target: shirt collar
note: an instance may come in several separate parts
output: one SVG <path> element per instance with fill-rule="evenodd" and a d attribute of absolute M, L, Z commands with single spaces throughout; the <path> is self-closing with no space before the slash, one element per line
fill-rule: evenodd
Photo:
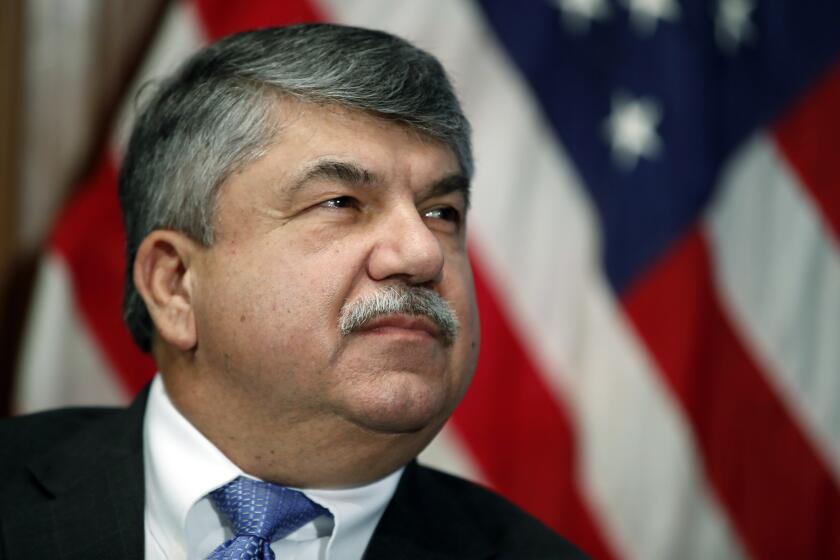
<path fill-rule="evenodd" d="M 161 544 L 166 550 L 182 552 L 176 556 L 183 556 L 185 541 L 184 530 L 186 517 L 191 507 L 206 494 L 239 476 L 243 472 L 197 430 L 174 406 L 166 393 L 162 380 L 158 374 L 152 382 L 147 405 L 144 429 L 144 461 L 145 465 L 147 522 L 152 523 L 155 536 L 163 540 Z"/>
<path fill-rule="evenodd" d="M 174 406 L 167 394 L 161 378 L 157 375 L 151 385 L 144 424 L 144 464 L 145 468 L 147 524 L 166 550 L 175 551 L 176 556 L 184 556 L 187 515 L 211 491 L 229 482 L 238 476 L 245 474 L 188 421 Z M 299 489 L 312 500 L 330 511 L 334 518 L 334 526 L 327 548 L 327 558 L 360 558 L 395 490 L 403 470 L 402 468 L 387 476 L 366 486 L 341 489 Z M 300 534 L 316 536 L 315 528 L 305 526 Z"/>

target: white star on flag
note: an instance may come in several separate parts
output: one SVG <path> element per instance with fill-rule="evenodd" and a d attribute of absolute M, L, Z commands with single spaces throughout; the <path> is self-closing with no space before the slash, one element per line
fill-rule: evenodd
<path fill-rule="evenodd" d="M 640 34 L 649 35 L 656 31 L 658 20 L 669 21 L 678 21 L 680 14 L 680 8 L 675 0 L 623 0 L 624 4 L 630 12 L 630 20 L 636 29 Z"/>
<path fill-rule="evenodd" d="M 591 23 L 596 20 L 604 20 L 608 18 L 610 14 L 610 10 L 606 0 L 553 0 L 556 6 L 562 13 L 562 18 L 568 29 L 573 32 L 580 33 L 584 33 L 589 31 Z"/>
<path fill-rule="evenodd" d="M 649 98 L 631 98 L 625 95 L 617 95 L 613 97 L 611 113 L 604 124 L 604 133 L 611 147 L 614 161 L 622 170 L 631 171 L 636 167 L 640 158 L 654 159 L 661 153 L 663 145 L 656 128 L 662 119 L 662 109 L 657 102 Z"/>
<path fill-rule="evenodd" d="M 744 43 L 753 38 L 755 31 L 753 24 L 750 18 L 755 7 L 752 0 L 719 0 L 715 21 L 715 27 L 716 41 L 721 48 L 733 53 Z"/>

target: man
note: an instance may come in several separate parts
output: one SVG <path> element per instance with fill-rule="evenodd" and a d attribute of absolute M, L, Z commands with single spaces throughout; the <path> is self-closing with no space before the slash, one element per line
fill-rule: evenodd
<path fill-rule="evenodd" d="M 129 267 L 125 302 L 125 319 L 138 345 L 155 357 L 161 373 L 127 411 L 99 410 L 58 411 L 9 421 L 2 426 L 1 557 L 140 558 L 191 558 L 547 558 L 580 557 L 580 553 L 536 521 L 494 495 L 471 484 L 416 465 L 413 460 L 439 430 L 467 389 L 478 353 L 478 324 L 465 236 L 472 163 L 467 122 L 438 61 L 404 41 L 380 32 L 328 25 L 308 25 L 251 32 L 229 37 L 195 56 L 154 95 L 137 121 L 120 176 L 120 197 L 125 219 Z"/>

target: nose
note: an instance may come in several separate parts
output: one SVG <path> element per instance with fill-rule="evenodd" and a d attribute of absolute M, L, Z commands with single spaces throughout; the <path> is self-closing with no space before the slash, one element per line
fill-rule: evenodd
<path fill-rule="evenodd" d="M 414 285 L 440 282 L 443 273 L 444 255 L 440 240 L 429 228 L 415 207 L 411 206 L 392 211 L 389 216 L 379 224 L 376 243 L 368 258 L 368 274 L 375 280 L 398 279 Z"/>

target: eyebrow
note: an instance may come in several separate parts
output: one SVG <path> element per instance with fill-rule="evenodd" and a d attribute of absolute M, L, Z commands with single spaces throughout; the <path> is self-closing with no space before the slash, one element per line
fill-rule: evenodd
<path fill-rule="evenodd" d="M 292 189 L 316 179 L 320 179 L 335 180 L 344 183 L 356 186 L 371 185 L 382 182 L 376 174 L 353 163 L 345 162 L 334 160 L 323 160 L 318 162 L 307 170 L 302 177 Z"/>
<path fill-rule="evenodd" d="M 432 184 L 432 185 L 427 191 L 426 196 L 431 197 L 440 196 L 454 192 L 459 192 L 463 197 L 466 209 L 470 208 L 470 182 L 468 178 L 461 173 L 457 173 L 448 175 Z"/>
<path fill-rule="evenodd" d="M 386 182 L 379 175 L 354 163 L 337 160 L 327 159 L 317 162 L 306 170 L 300 178 L 289 188 L 288 193 L 290 197 L 304 188 L 314 180 L 326 180 L 335 181 L 353 186 L 373 186 Z M 460 192 L 464 198 L 467 207 L 469 207 L 470 197 L 470 182 L 462 173 L 454 173 L 434 182 L 430 187 L 425 190 L 424 195 L 428 197 L 441 196 L 453 192 Z"/>
<path fill-rule="evenodd" d="M 354 186 L 368 186 L 382 183 L 381 178 L 374 173 L 353 163 L 327 159 L 318 161 L 309 167 L 294 183 L 288 190 L 288 196 L 292 197 L 296 193 L 304 189 L 307 185 L 316 180 L 335 181 Z"/>

